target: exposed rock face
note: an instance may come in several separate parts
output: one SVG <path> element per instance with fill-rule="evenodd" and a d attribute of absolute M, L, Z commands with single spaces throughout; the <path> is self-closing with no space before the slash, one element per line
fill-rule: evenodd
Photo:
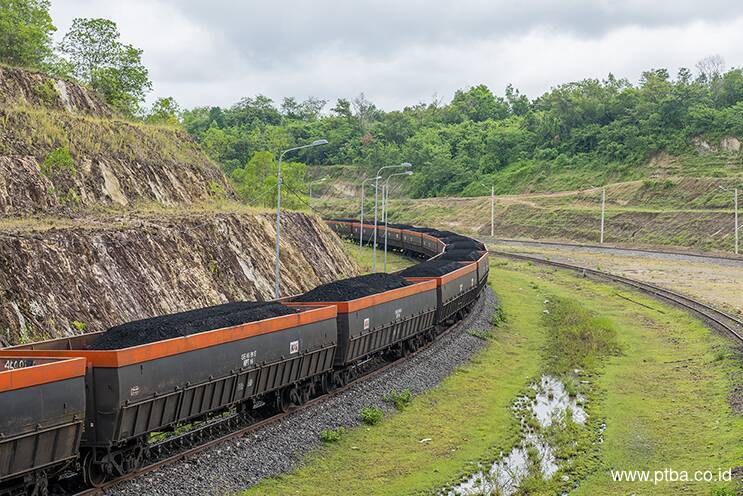
<path fill-rule="evenodd" d="M 234 198 L 234 193 L 219 168 L 207 158 L 185 131 L 174 127 L 146 125 L 112 117 L 111 113 L 95 94 L 76 83 L 56 80 L 43 75 L 21 70 L 0 67 L 0 202 L 0 216 L 36 213 L 68 213 L 94 206 L 121 208 L 143 203 L 155 203 L 166 206 L 194 204 L 216 198 Z M 67 160 L 53 160 L 53 154 L 62 151 L 66 154 Z"/>
<path fill-rule="evenodd" d="M 236 206 L 234 192 L 220 169 L 212 163 L 184 131 L 173 127 L 147 125 L 117 118 L 96 95 L 78 84 L 19 69 L 0 67 L 0 340 L 12 343 L 96 331 L 127 321 L 231 301 L 272 299 L 274 294 L 274 217 Z M 346 275 L 355 275 L 356 266 L 347 258 L 337 237 L 317 217 L 289 212 L 282 219 L 282 286 L 284 295 L 299 293 Z"/>
<path fill-rule="evenodd" d="M 5 106 L 15 105 L 42 106 L 53 109 L 102 117 L 109 117 L 113 114 L 99 96 L 74 82 L 54 79 L 42 74 L 18 68 L 0 66 L 0 102 Z"/>
<path fill-rule="evenodd" d="M 99 219 L 84 226 L 49 230 L 42 233 L 6 232 L 0 236 L 0 336 L 12 342 L 98 331 L 126 321 L 231 301 L 272 299 L 274 294 L 274 216 L 267 214 L 200 214 L 154 218 L 130 216 L 106 223 Z M 340 240 L 318 218 L 300 213 L 288 213 L 282 216 L 282 295 L 296 294 L 341 277 L 354 275 L 356 268 L 345 256 Z"/>

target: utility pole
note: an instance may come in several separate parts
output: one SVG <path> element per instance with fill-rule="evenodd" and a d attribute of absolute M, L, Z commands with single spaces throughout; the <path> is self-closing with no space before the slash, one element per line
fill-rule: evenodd
<path fill-rule="evenodd" d="M 601 216 L 600 239 L 600 244 L 603 244 L 604 240 L 605 213 L 606 188 L 604 186 L 602 189 L 602 197 Z"/>
<path fill-rule="evenodd" d="M 734 208 L 735 212 L 734 215 L 735 223 L 734 221 L 735 233 L 735 254 L 738 255 L 739 253 L 739 232 L 738 209 L 738 188 L 734 188 Z"/>
<path fill-rule="evenodd" d="M 328 140 L 323 139 L 313 141 L 310 144 L 287 149 L 281 152 L 279 156 L 277 171 L 277 197 L 276 220 L 275 270 L 275 297 L 278 301 L 280 297 L 280 237 L 281 233 L 280 229 L 281 203 L 281 183 L 282 185 L 281 170 L 282 160 L 285 154 L 293 151 L 327 144 Z"/>
<path fill-rule="evenodd" d="M 491 232 L 490 234 L 491 238 L 494 237 L 494 217 L 495 199 L 494 186 L 491 186 Z"/>

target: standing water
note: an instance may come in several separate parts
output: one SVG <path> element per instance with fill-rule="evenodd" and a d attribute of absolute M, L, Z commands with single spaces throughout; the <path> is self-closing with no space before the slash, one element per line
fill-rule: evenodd
<path fill-rule="evenodd" d="M 567 415 L 571 416 L 573 423 L 584 424 L 587 419 L 587 412 L 580 406 L 585 400 L 580 394 L 572 399 L 566 390 L 564 383 L 554 376 L 543 375 L 538 382 L 531 385 L 536 394 L 533 399 L 528 396 L 519 396 L 514 405 L 514 410 L 518 413 L 523 435 L 521 442 L 508 453 L 502 453 L 500 458 L 486 471 L 482 469 L 463 482 L 448 491 L 448 496 L 489 495 L 510 495 L 516 492 L 521 481 L 537 470 L 544 479 L 550 479 L 557 471 L 559 467 L 552 448 L 540 430 L 535 430 L 527 420 L 533 417 L 542 429 L 557 423 L 563 424 Z"/>

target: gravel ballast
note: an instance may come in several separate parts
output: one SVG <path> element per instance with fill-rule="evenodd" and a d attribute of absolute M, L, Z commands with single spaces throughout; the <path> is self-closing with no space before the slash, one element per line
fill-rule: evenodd
<path fill-rule="evenodd" d="M 295 313 L 299 310 L 278 303 L 268 302 L 234 302 L 194 310 L 134 321 L 111 327 L 89 345 L 89 349 L 96 350 L 112 350 L 130 347 L 159 341 L 242 324 Z"/>
<path fill-rule="evenodd" d="M 394 408 L 382 399 L 391 389 L 403 390 L 407 388 L 417 395 L 436 387 L 457 367 L 466 362 L 488 342 L 472 335 L 467 331 L 491 328 L 490 319 L 497 303 L 488 286 L 468 317 L 427 349 L 375 377 L 356 384 L 347 390 L 307 409 L 298 411 L 275 423 L 241 438 L 229 441 L 194 457 L 163 468 L 158 471 L 124 483 L 107 491 L 108 495 L 126 496 L 153 495 L 219 495 L 235 493 L 250 487 L 265 478 L 277 476 L 297 468 L 306 454 L 321 443 L 319 436 L 323 430 L 360 425 L 359 411 L 366 406 L 379 406 L 387 415 L 394 414 Z"/>

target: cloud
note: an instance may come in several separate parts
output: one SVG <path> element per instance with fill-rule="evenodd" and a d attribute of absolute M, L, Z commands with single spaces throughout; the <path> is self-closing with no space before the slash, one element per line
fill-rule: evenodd
<path fill-rule="evenodd" d="M 185 107 L 200 105 L 229 105 L 242 97 L 262 93 L 278 100 L 286 94 L 302 98 L 312 95 L 332 100 L 364 93 L 381 108 L 392 109 L 430 99 L 435 94 L 448 100 L 456 89 L 484 83 L 500 94 L 509 82 L 534 98 L 555 84 L 590 77 L 604 77 L 609 73 L 636 80 L 642 70 L 664 66 L 675 72 L 680 66 L 690 66 L 706 55 L 720 53 L 730 65 L 743 65 L 743 14 L 738 15 L 737 1 L 726 0 L 648 2 L 633 0 L 623 2 L 578 0 L 547 1 L 465 0 L 451 2 L 378 0 L 361 3 L 337 0 L 246 2 L 179 0 L 132 0 L 122 3 L 111 0 L 55 0 L 52 15 L 63 32 L 75 17 L 107 16 L 118 23 L 125 41 L 141 48 L 156 88 L 153 96 L 172 95 Z"/>

